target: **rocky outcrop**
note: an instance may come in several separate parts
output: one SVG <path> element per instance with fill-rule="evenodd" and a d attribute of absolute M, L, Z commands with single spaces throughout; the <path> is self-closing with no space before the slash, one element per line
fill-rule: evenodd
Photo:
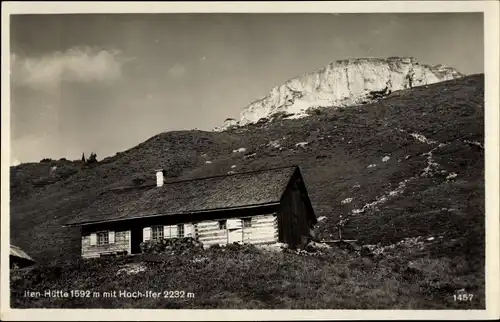
<path fill-rule="evenodd" d="M 241 111 L 239 125 L 257 122 L 260 118 L 267 118 L 277 113 L 284 113 L 297 115 L 304 114 L 307 109 L 316 107 L 347 106 L 361 103 L 368 100 L 380 98 L 393 91 L 449 80 L 465 76 L 454 69 L 440 65 L 432 66 L 419 64 L 414 57 L 391 57 L 386 59 L 364 58 L 336 61 L 321 69 L 289 80 L 282 85 L 275 87 L 267 96 L 253 102 Z"/>
<path fill-rule="evenodd" d="M 232 118 L 227 118 L 222 126 L 213 128 L 213 131 L 220 132 L 239 126 L 239 121 L 236 120 Z"/>

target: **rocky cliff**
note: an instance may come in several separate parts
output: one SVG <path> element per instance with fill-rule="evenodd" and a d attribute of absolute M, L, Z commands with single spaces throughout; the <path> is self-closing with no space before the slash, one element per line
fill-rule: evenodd
<path fill-rule="evenodd" d="M 260 118 L 267 118 L 275 113 L 282 112 L 297 117 L 302 116 L 309 107 L 345 106 L 362 103 L 372 98 L 375 91 L 383 95 L 394 91 L 429 84 L 465 76 L 454 69 L 440 65 L 432 66 L 420 64 L 414 57 L 391 57 L 386 59 L 364 58 L 345 60 L 341 60 L 331 63 L 327 66 L 314 72 L 290 79 L 283 84 L 272 89 L 268 95 L 250 104 L 241 111 L 239 125 L 257 122 Z"/>

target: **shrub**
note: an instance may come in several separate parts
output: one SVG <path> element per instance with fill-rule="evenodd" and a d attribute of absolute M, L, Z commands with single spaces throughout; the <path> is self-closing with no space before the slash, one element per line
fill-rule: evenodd
<path fill-rule="evenodd" d="M 322 109 L 318 108 L 309 108 L 306 110 L 306 114 L 311 115 L 309 116 L 320 115 L 325 114 L 325 113 Z"/>
<path fill-rule="evenodd" d="M 140 244 L 141 251 L 144 253 L 149 253 L 158 254 L 172 251 L 175 252 L 182 252 L 188 250 L 202 249 L 203 245 L 200 241 L 192 237 L 187 237 L 183 238 L 173 238 L 157 240 L 149 240 L 144 242 Z"/>
<path fill-rule="evenodd" d="M 240 251 L 238 250 L 242 249 L 243 245 L 240 244 L 236 242 L 235 242 L 231 244 L 227 244 L 226 247 L 228 250 L 235 251 Z"/>
<path fill-rule="evenodd" d="M 93 164 L 98 162 L 97 159 L 97 154 L 92 152 L 90 156 L 90 157 L 87 158 L 86 163 L 89 164 Z"/>
<path fill-rule="evenodd" d="M 210 249 L 216 250 L 221 248 L 222 247 L 218 244 L 213 244 L 209 246 L 209 250 Z"/>

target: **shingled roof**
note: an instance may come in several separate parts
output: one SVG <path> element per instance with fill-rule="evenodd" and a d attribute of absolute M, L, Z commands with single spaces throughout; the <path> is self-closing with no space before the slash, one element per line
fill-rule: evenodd
<path fill-rule="evenodd" d="M 16 257 L 25 260 L 33 262 L 36 262 L 27 254 L 19 247 L 14 245 L 10 245 L 10 256 Z"/>
<path fill-rule="evenodd" d="M 171 182 L 167 182 L 161 187 L 154 186 L 125 188 L 107 191 L 99 196 L 94 202 L 66 225 L 70 226 L 101 222 L 116 221 L 162 215 L 170 215 L 205 212 L 226 209 L 236 209 L 254 206 L 261 206 L 278 204 L 293 174 L 299 168 L 295 166 L 285 167 L 226 175 Z"/>

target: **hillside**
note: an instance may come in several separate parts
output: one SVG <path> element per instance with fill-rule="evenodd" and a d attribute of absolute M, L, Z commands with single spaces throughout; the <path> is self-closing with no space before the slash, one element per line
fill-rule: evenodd
<path fill-rule="evenodd" d="M 113 186 L 131 184 L 134 178 L 154 178 L 154 169 L 161 167 L 167 170 L 167 177 L 197 177 L 297 163 L 301 167 L 319 223 L 319 230 L 322 240 L 336 238 L 339 215 L 350 217 L 344 228 L 344 237 L 357 239 L 366 244 L 390 244 L 409 236 L 445 236 L 448 241 L 467 238 L 470 247 L 458 248 L 462 252 L 469 249 L 481 258 L 484 232 L 484 163 L 483 136 L 484 83 L 482 74 L 459 79 L 395 92 L 379 102 L 347 108 L 313 110 L 311 117 L 293 120 L 284 119 L 232 128 L 223 132 L 183 131 L 161 133 L 135 147 L 105 159 L 92 166 L 82 166 L 81 162 L 58 161 L 24 164 L 11 168 L 11 243 L 18 245 L 39 261 L 78 255 L 80 244 L 78 232 L 61 226 L 84 206 L 99 192 Z M 55 165 L 59 167 L 49 176 L 50 168 Z M 240 148 L 245 148 L 245 152 L 234 152 Z"/>
<path fill-rule="evenodd" d="M 13 305 L 19 307 L 144 307 L 181 308 L 432 308 L 484 308 L 484 75 L 474 75 L 459 79 L 394 92 L 380 101 L 347 108 L 328 108 L 311 110 L 309 118 L 285 119 L 275 114 L 272 120 L 231 128 L 223 132 L 183 131 L 161 133 L 137 146 L 91 165 L 64 160 L 25 164 L 11 168 L 11 241 L 25 250 L 42 264 L 29 272 L 17 272 L 11 279 Z M 144 180 L 154 180 L 154 169 L 161 167 L 167 170 L 167 178 L 190 178 L 293 164 L 300 165 L 319 223 L 318 227 L 320 239 L 337 239 L 337 225 L 342 215 L 343 238 L 356 239 L 375 251 L 376 257 L 365 257 L 333 247 L 313 256 L 293 253 L 262 252 L 257 250 L 227 251 L 209 250 L 202 254 L 182 254 L 160 263 L 124 263 L 130 259 L 85 261 L 75 260 L 80 252 L 79 231 L 61 226 L 103 190 Z M 22 293 L 27 289 L 86 289 L 101 292 L 112 290 L 133 290 L 137 284 L 153 290 L 177 289 L 195 293 L 196 299 L 157 300 L 143 299 L 63 299 L 25 298 Z M 465 290 L 475 295 L 474 301 L 456 302 L 453 296 Z M 125 277 L 116 275 L 126 265 L 139 265 L 128 269 L 141 271 Z M 158 281 L 157 277 L 166 274 L 174 278 Z"/>

